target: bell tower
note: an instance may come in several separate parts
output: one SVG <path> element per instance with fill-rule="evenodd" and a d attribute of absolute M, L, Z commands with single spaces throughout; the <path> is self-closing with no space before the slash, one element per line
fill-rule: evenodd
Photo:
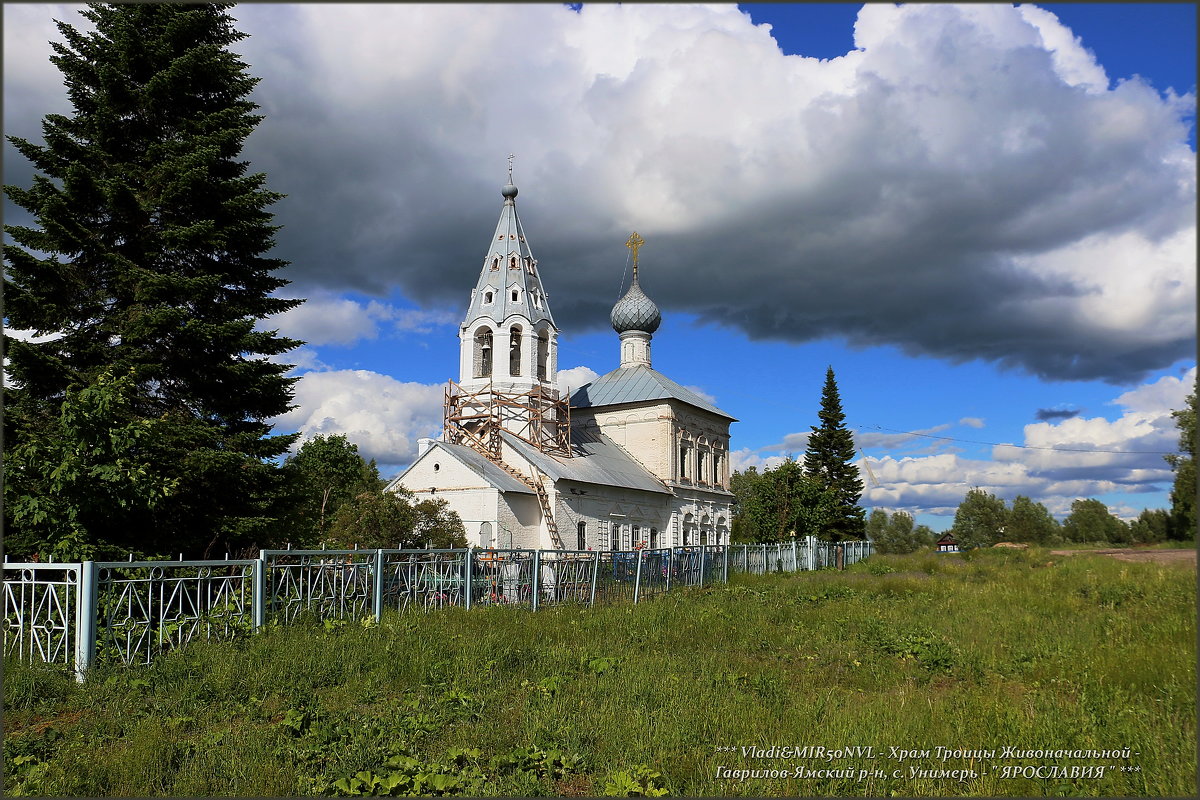
<path fill-rule="evenodd" d="M 566 401 L 560 395 L 557 385 L 557 327 L 553 320 L 539 271 L 516 210 L 517 187 L 512 183 L 512 164 L 509 156 L 509 181 L 501 190 L 503 201 L 499 218 L 461 326 L 459 379 L 447 388 L 445 408 L 445 436 L 449 442 L 469 444 L 493 459 L 500 459 L 499 430 L 507 430 L 544 451 L 569 456 L 569 421 Z"/>

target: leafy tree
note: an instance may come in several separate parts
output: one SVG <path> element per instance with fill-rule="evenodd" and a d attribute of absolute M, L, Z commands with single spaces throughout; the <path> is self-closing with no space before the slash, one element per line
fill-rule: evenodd
<path fill-rule="evenodd" d="M 435 548 L 467 547 L 465 530 L 457 513 L 450 510 L 445 500 L 425 500 L 414 504 L 412 492 L 402 489 L 396 492 L 376 491 L 363 492 L 342 505 L 334 515 L 326 544 L 336 548 L 396 548 L 424 548 L 430 545 Z"/>
<path fill-rule="evenodd" d="M 375 461 L 365 461 L 359 453 L 358 448 L 343 435 L 318 435 L 303 443 L 296 453 L 286 460 L 283 471 L 291 499 L 290 528 L 299 544 L 309 544 L 320 541 L 329 530 L 329 523 L 342 505 L 362 493 L 376 491 L 383 488 Z"/>
<path fill-rule="evenodd" d="M 146 463 L 144 441 L 160 434 L 161 421 L 137 419 L 130 411 L 131 378 L 115 378 L 107 370 L 89 387 L 69 387 L 58 414 L 44 427 L 42 436 L 22 440 L 5 453 L 5 481 L 29 489 L 13 497 L 7 510 L 13 523 L 5 537 L 5 552 L 16 560 L 54 556 L 62 561 L 101 557 L 114 558 L 136 552 L 130 539 L 113 542 L 98 541 L 94 531 L 116 528 L 124 516 L 137 511 L 151 511 L 177 488 L 177 481 L 161 479 Z M 164 548 L 162 539 L 140 543 Z"/>
<path fill-rule="evenodd" d="M 1079 543 L 1127 543 L 1131 541 L 1129 527 L 1125 522 L 1111 514 L 1107 506 L 1097 499 L 1077 499 L 1072 504 L 1070 515 L 1063 522 L 1062 529 L 1064 537 L 1067 541 Z"/>
<path fill-rule="evenodd" d="M 247 162 L 237 160 L 244 141 L 260 120 L 248 96 L 257 81 L 229 47 L 242 38 L 224 5 L 148 4 L 91 4 L 82 14 L 96 26 L 92 33 L 58 22 L 64 42 L 51 43 L 74 110 L 69 116 L 50 114 L 43 121 L 44 145 L 10 137 L 11 143 L 39 170 L 30 188 L 4 187 L 13 202 L 33 215 L 35 227 L 6 226 L 5 316 L 8 327 L 57 335 L 41 342 L 4 339 L 12 382 L 4 391 L 6 445 L 50 452 L 62 433 L 60 411 L 70 392 L 100 386 L 107 375 L 130 379 L 121 389 L 129 424 L 148 422 L 153 435 L 140 436 L 136 458 L 148 484 L 173 488 L 156 502 L 128 504 L 118 513 L 101 512 L 108 490 L 98 485 L 54 502 L 74 504 L 74 511 L 56 518 L 84 520 L 89 540 L 157 549 L 168 536 L 171 550 L 203 555 L 215 549 L 235 550 L 263 540 L 274 521 L 279 468 L 271 460 L 284 453 L 295 437 L 273 436 L 267 420 L 289 409 L 292 379 L 283 377 L 289 366 L 270 361 L 300 343 L 256 328 L 256 322 L 300 303 L 271 296 L 288 282 L 274 275 L 286 262 L 266 257 L 276 231 L 268 207 L 281 196 L 265 189 L 262 174 L 247 174 Z M 4 488 L 8 531 L 59 542 L 73 530 L 65 521 L 35 533 L 7 510 L 51 500 L 36 472 L 18 471 Z M 121 453 L 98 451 L 117 468 Z"/>
<path fill-rule="evenodd" d="M 1058 536 L 1060 526 L 1043 504 L 1036 503 L 1026 496 L 1018 495 L 1013 501 L 1004 535 L 1007 541 L 1042 545 L 1050 543 Z"/>
<path fill-rule="evenodd" d="M 730 489 L 734 496 L 734 506 L 731 527 L 731 541 L 741 543 L 750 543 L 762 541 L 759 523 L 763 515 L 757 504 L 759 496 L 758 485 L 763 478 L 755 466 L 750 466 L 744 471 L 733 471 L 730 481 Z"/>
<path fill-rule="evenodd" d="M 855 448 L 852 434 L 844 425 L 845 416 L 843 412 L 833 369 L 828 367 L 819 412 L 820 426 L 813 426 L 804 458 L 804 472 L 833 497 L 833 514 L 823 529 L 823 537 L 835 542 L 850 539 L 860 539 L 865 535 L 864 510 L 858 504 L 863 488 L 857 468 L 853 463 Z"/>
<path fill-rule="evenodd" d="M 1172 413 L 1180 432 L 1179 443 L 1180 453 L 1164 457 L 1175 472 L 1175 479 L 1170 496 L 1172 505 L 1171 512 L 1170 539 L 1189 540 L 1196 538 L 1197 526 L 1196 501 L 1197 491 L 1197 477 L 1195 461 L 1197 440 L 1197 392 L 1195 386 L 1192 393 L 1187 397 L 1185 407 Z"/>
<path fill-rule="evenodd" d="M 913 534 L 917 544 L 917 549 L 927 547 L 931 548 L 935 546 L 938 538 L 937 534 L 927 525 L 921 524 L 916 526 Z"/>
<path fill-rule="evenodd" d="M 873 509 L 866 519 L 864 528 L 866 538 L 873 542 L 875 551 L 884 554 L 893 552 L 888 539 L 888 526 L 889 518 L 887 512 L 880 509 Z"/>
<path fill-rule="evenodd" d="M 997 542 L 1002 541 L 1008 520 L 1008 511 L 1003 500 L 980 489 L 970 489 L 957 510 L 951 532 L 957 541 L 961 550 L 992 546 Z"/>
<path fill-rule="evenodd" d="M 781 464 L 760 474 L 752 469 L 740 476 L 735 474 L 733 483 L 738 505 L 733 524 L 734 541 L 763 542 L 789 541 L 793 535 L 800 537 L 821 535 L 836 512 L 834 496 L 805 474 L 796 460 L 788 459 Z"/>
<path fill-rule="evenodd" d="M 1170 537 L 1172 523 L 1170 513 L 1160 509 L 1145 509 L 1141 514 L 1130 526 L 1130 537 L 1133 542 L 1145 544 L 1161 542 Z"/>
<path fill-rule="evenodd" d="M 868 533 L 874 541 L 876 553 L 885 554 L 905 554 L 914 552 L 920 548 L 932 546 L 936 540 L 931 529 L 924 525 L 916 526 L 913 517 L 905 512 L 897 512 L 889 518 L 886 512 L 877 509 L 872 512 L 866 523 Z"/>

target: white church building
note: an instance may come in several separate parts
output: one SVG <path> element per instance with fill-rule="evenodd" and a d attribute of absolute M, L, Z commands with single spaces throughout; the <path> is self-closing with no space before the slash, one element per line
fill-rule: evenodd
<path fill-rule="evenodd" d="M 444 499 L 464 522 L 469 544 L 480 547 L 585 550 L 614 550 L 729 543 L 731 514 L 729 425 L 736 419 L 651 367 L 650 343 L 662 315 L 638 284 L 638 234 L 629 237 L 633 265 L 631 286 L 611 311 L 611 322 L 619 337 L 620 366 L 563 398 L 558 389 L 557 333 L 540 273 L 518 216 L 511 169 L 498 222 L 460 330 L 459 379 L 450 381 L 446 391 L 443 430 L 439 440 L 421 439 L 418 458 L 387 487 L 408 489 L 419 499 Z"/>

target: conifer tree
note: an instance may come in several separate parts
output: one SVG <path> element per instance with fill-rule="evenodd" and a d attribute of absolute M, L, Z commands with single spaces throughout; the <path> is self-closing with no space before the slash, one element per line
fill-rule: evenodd
<path fill-rule="evenodd" d="M 828 367 L 818 414 L 821 424 L 813 427 L 804 458 L 804 471 L 833 497 L 833 514 L 825 526 L 826 537 L 832 541 L 863 538 L 865 534 L 865 512 L 858 504 L 863 488 L 857 467 L 852 463 L 855 451 L 852 433 L 844 425 L 844 415 L 833 369 Z"/>
<path fill-rule="evenodd" d="M 229 46 L 243 38 L 225 5 L 165 4 L 92 4 L 80 13 L 96 26 L 91 33 L 57 22 L 64 42 L 54 42 L 52 61 L 62 71 L 73 113 L 47 115 L 43 121 L 44 145 L 9 137 L 37 171 L 30 188 L 4 187 L 10 199 L 33 216 L 33 226 L 5 228 L 14 245 L 4 245 L 6 326 L 55 336 L 44 342 L 4 340 L 12 383 L 5 390 L 5 449 L 33 446 L 46 437 L 73 438 L 58 410 L 70 393 L 95 385 L 104 376 L 122 390 L 121 405 L 128 417 L 153 423 L 154 436 L 143 436 L 125 458 L 141 465 L 140 481 L 156 481 L 163 495 L 153 503 L 119 507 L 96 498 L 78 498 L 72 523 L 95 547 L 151 553 L 184 551 L 194 555 L 245 548 L 266 536 L 279 469 L 270 461 L 283 453 L 295 437 L 272 435 L 268 419 L 289 409 L 292 379 L 283 377 L 290 366 L 269 361 L 300 343 L 256 328 L 256 322 L 299 303 L 270 296 L 288 282 L 273 274 L 286 263 L 268 256 L 276 229 L 268 208 L 281 196 L 265 189 L 265 175 L 249 174 L 239 152 L 260 119 L 248 97 L 257 80 Z M 56 465 L 31 460 L 5 478 L 5 521 L 20 528 L 21 510 L 37 500 Z M 45 539 L 52 540 L 66 528 L 45 518 Z"/>

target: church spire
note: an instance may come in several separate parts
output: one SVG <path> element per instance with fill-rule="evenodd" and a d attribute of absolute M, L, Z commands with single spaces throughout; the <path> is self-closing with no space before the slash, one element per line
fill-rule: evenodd
<path fill-rule="evenodd" d="M 517 188 L 512 180 L 512 159 L 509 155 L 508 182 L 500 191 L 503 201 L 498 222 L 490 242 L 460 330 L 460 383 L 478 388 L 493 382 L 507 391 L 528 391 L 536 385 L 548 390 L 557 382 L 556 354 L 558 328 L 554 322 L 533 255 L 516 208 Z"/>

